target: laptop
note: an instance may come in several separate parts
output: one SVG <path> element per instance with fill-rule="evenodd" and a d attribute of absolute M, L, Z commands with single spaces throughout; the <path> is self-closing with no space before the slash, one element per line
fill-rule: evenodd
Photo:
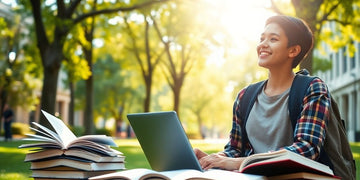
<path fill-rule="evenodd" d="M 129 121 L 148 161 L 152 169 L 158 171 L 163 171 L 183 169 L 194 169 L 202 171 L 201 167 L 197 159 L 195 154 L 175 111 L 165 111 L 163 112 L 135 113 L 127 115 Z"/>

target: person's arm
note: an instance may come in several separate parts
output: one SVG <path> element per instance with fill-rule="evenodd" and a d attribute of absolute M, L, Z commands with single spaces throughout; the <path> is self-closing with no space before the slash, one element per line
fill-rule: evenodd
<path fill-rule="evenodd" d="M 233 114 L 232 129 L 230 133 L 230 139 L 225 147 L 223 152 L 214 153 L 210 155 L 196 148 L 195 147 L 194 151 L 197 157 L 201 166 L 205 170 L 212 168 L 217 168 L 229 170 L 238 170 L 244 158 L 240 158 L 241 152 L 241 132 L 240 121 L 238 113 L 239 105 L 240 100 L 245 91 L 245 88 L 239 92 L 237 97 L 235 100 L 233 108 Z"/>
<path fill-rule="evenodd" d="M 328 122 L 329 114 L 330 100 L 330 96 L 327 87 L 323 81 L 317 78 L 310 83 L 308 91 L 303 100 L 303 108 L 300 119 L 298 119 L 294 134 L 294 142 L 291 146 L 283 147 L 286 149 L 295 152 L 311 159 L 316 160 L 319 154 L 321 148 L 324 142 L 325 137 L 326 133 L 325 131 L 325 127 Z"/>
<path fill-rule="evenodd" d="M 226 145 L 224 149 L 223 154 L 227 156 L 228 157 L 241 157 L 241 148 L 242 144 L 241 139 L 241 130 L 240 123 L 241 119 L 239 117 L 239 111 L 240 101 L 245 91 L 245 89 L 242 89 L 238 94 L 235 100 L 233 107 L 233 111 L 232 128 L 230 132 L 230 139 L 228 143 Z"/>

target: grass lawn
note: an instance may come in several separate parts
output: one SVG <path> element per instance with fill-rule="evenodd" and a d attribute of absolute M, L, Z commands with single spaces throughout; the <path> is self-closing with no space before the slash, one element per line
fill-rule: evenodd
<path fill-rule="evenodd" d="M 29 152 L 29 149 L 17 149 L 18 146 L 28 142 L 22 141 L 15 141 L 11 142 L 0 142 L 0 180 L 19 180 L 30 179 L 31 172 L 29 169 L 30 163 L 24 163 L 25 154 Z M 116 141 L 119 147 L 115 148 L 124 153 L 126 157 L 126 163 L 125 165 L 127 169 L 138 168 L 150 168 L 149 164 L 148 164 L 140 146 L 139 145 L 136 139 L 120 139 Z M 191 140 L 192 146 L 199 148 L 209 153 L 217 152 L 223 149 L 225 142 L 221 141 Z M 358 168 L 360 165 L 360 143 L 352 143 L 351 145 L 356 162 Z M 360 172 L 357 170 L 357 179 L 360 179 Z"/>

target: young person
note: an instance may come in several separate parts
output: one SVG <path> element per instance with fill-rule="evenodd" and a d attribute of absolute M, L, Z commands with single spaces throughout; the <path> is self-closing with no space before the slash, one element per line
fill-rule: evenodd
<path fill-rule="evenodd" d="M 288 104 L 289 92 L 295 75 L 293 69 L 306 57 L 313 45 L 313 34 L 305 22 L 295 17 L 279 15 L 271 17 L 267 20 L 257 48 L 258 60 L 258 65 L 268 70 L 268 78 L 261 92 L 257 95 L 257 99 L 254 104 L 249 114 L 245 127 L 241 127 L 242 121 L 239 112 L 241 100 L 246 88 L 242 89 L 238 94 L 234 103 L 233 110 L 233 114 L 232 129 L 230 133 L 230 140 L 223 152 L 211 154 L 207 154 L 198 149 L 194 149 L 197 157 L 203 169 L 218 168 L 232 170 L 238 170 L 245 157 L 255 153 L 274 151 L 281 149 L 286 149 L 317 161 L 326 135 L 325 126 L 329 117 L 330 96 L 326 85 L 321 79 L 316 78 L 311 82 L 303 101 L 303 109 L 294 130 L 292 127 L 289 115 Z M 248 139 L 244 145 L 242 141 L 242 132 L 244 128 Z"/>
<path fill-rule="evenodd" d="M 13 120 L 14 114 L 14 113 L 11 108 L 10 108 L 8 104 L 5 104 L 3 112 L 3 117 L 2 117 L 4 124 L 5 137 L 5 141 L 9 141 L 12 140 L 12 134 L 11 125 Z"/>

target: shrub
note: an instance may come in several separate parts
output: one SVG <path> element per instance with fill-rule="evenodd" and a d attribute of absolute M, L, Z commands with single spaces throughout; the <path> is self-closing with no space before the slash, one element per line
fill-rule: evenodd
<path fill-rule="evenodd" d="M 201 133 L 187 133 L 188 140 L 189 139 L 202 139 L 201 135 L 199 134 Z"/>
<path fill-rule="evenodd" d="M 17 122 L 13 122 L 12 125 L 11 130 L 12 128 L 12 134 L 17 135 L 33 134 L 35 133 L 31 130 L 30 130 L 29 126 L 30 127 L 28 124 L 24 123 Z"/>
<path fill-rule="evenodd" d="M 110 130 L 105 128 L 99 128 L 101 129 L 96 129 L 96 132 L 95 133 L 97 134 L 111 136 L 113 135 L 113 131 Z"/>
<path fill-rule="evenodd" d="M 72 132 L 78 137 L 84 135 L 85 130 L 84 127 L 80 126 L 71 126 L 69 127 Z"/>

